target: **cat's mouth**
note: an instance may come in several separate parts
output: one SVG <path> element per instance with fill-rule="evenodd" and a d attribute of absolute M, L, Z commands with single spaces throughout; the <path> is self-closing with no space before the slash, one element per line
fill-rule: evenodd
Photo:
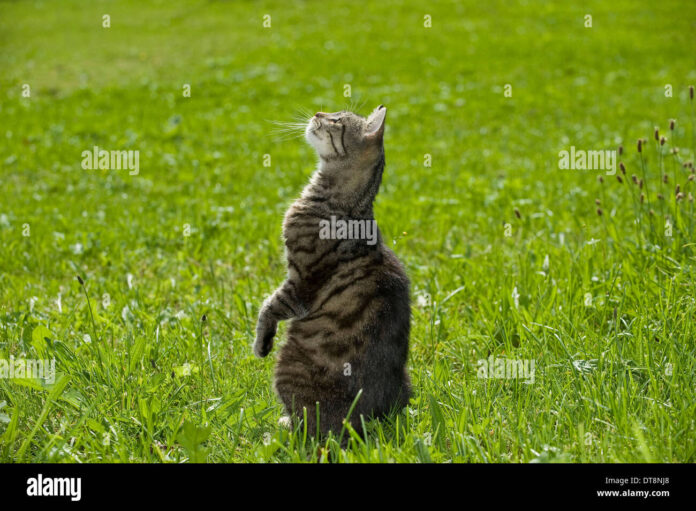
<path fill-rule="evenodd" d="M 313 133 L 320 129 L 322 125 L 320 120 L 315 117 L 312 117 L 310 121 L 308 128 L 308 133 Z"/>
<path fill-rule="evenodd" d="M 305 131 L 305 137 L 309 143 L 313 142 L 312 137 L 317 141 L 320 137 L 316 132 L 321 129 L 322 125 L 321 121 L 315 117 L 310 119 L 310 120 Z"/>

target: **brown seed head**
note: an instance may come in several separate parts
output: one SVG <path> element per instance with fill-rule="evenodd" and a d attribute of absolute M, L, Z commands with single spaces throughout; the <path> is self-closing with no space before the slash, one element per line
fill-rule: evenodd
<path fill-rule="evenodd" d="M 674 130 L 675 126 L 675 122 L 677 122 L 673 119 L 671 119 L 670 122 L 670 130 Z"/>
<path fill-rule="evenodd" d="M 690 86 L 689 87 L 689 91 L 690 99 L 693 100 L 694 96 L 694 86 L 692 85 Z"/>
<path fill-rule="evenodd" d="M 515 214 L 518 219 L 521 219 L 521 215 L 518 209 L 516 208 L 515 207 L 514 212 Z"/>
<path fill-rule="evenodd" d="M 640 154 L 642 151 L 642 139 L 638 139 L 637 144 L 637 149 Z"/>
<path fill-rule="evenodd" d="M 601 216 L 602 216 L 602 212 L 601 208 L 597 208 L 597 210 L 596 210 L 598 215 Z"/>
<path fill-rule="evenodd" d="M 623 181 L 620 175 L 617 175 L 616 177 L 619 183 L 623 183 Z"/>
<path fill-rule="evenodd" d="M 619 166 L 621 171 L 625 176 L 626 172 L 625 166 L 623 162 L 620 162 Z"/>
<path fill-rule="evenodd" d="M 661 136 L 660 139 L 660 145 L 663 146 L 665 144 L 666 140 L 667 139 L 663 136 Z"/>
<path fill-rule="evenodd" d="M 660 138 L 659 131 L 658 127 L 655 127 L 654 132 L 654 137 L 656 141 L 659 141 Z"/>

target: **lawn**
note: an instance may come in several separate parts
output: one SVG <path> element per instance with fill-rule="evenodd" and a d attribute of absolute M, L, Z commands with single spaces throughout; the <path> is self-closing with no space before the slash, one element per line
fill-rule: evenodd
<path fill-rule="evenodd" d="M 0 462 L 299 462 L 332 459 L 353 462 L 694 462 L 696 458 L 696 252 L 691 167 L 696 144 L 694 104 L 688 85 L 696 85 L 694 43 L 696 4 L 676 1 L 551 2 L 363 2 L 85 1 L 0 2 L 0 359 L 55 359 L 56 379 L 0 378 Z M 315 154 L 302 138 L 280 135 L 273 121 L 291 122 L 309 112 L 355 108 L 364 115 L 381 103 L 389 108 L 385 138 L 387 167 L 374 212 L 384 237 L 405 265 L 412 283 L 411 373 L 415 392 L 409 408 L 385 421 L 365 423 L 365 440 L 349 430 L 346 450 L 334 439 L 321 443 L 276 425 L 282 409 L 271 388 L 275 352 L 261 361 L 251 351 L 258 307 L 285 277 L 281 230 L 282 216 L 315 169 Z M 558 152 L 571 149 L 613 151 L 622 146 L 623 171 L 560 169 Z M 82 168 L 82 153 L 95 148 L 139 152 L 139 171 Z M 534 378 L 481 378 L 481 360 L 533 362 Z M 656 126 L 665 145 L 653 139 Z"/>

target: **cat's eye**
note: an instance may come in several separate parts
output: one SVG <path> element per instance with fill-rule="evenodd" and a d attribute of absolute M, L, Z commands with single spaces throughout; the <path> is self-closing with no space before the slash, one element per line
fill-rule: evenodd
<path fill-rule="evenodd" d="M 331 119 L 329 120 L 333 123 L 338 123 L 340 122 L 340 118 L 335 118 L 337 119 Z"/>

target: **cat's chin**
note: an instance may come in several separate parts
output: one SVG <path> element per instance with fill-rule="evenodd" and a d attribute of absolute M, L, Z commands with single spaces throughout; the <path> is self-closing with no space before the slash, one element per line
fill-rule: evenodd
<path fill-rule="evenodd" d="M 312 125 L 311 124 L 306 128 L 305 133 L 305 139 L 310 145 L 316 149 L 315 143 L 318 141 L 318 138 L 314 131 L 314 129 Z"/>
<path fill-rule="evenodd" d="M 307 129 L 305 134 L 305 138 L 308 143 L 315 151 L 317 155 L 321 156 L 323 147 L 322 146 L 322 142 L 319 136 L 311 129 Z"/>

